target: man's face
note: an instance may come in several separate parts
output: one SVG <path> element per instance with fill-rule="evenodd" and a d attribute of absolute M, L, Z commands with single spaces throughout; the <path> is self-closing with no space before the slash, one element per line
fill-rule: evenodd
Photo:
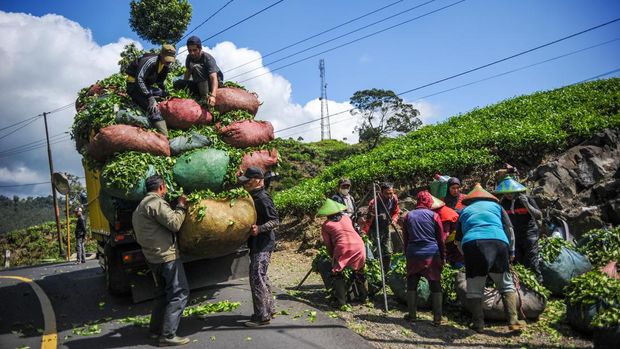
<path fill-rule="evenodd" d="M 384 199 L 389 199 L 393 197 L 394 193 L 394 189 L 392 188 L 386 188 L 388 189 L 383 189 L 381 190 L 381 194 Z"/>
<path fill-rule="evenodd" d="M 246 191 L 250 192 L 262 186 L 263 180 L 254 178 L 253 178 L 241 184 Z"/>
<path fill-rule="evenodd" d="M 167 187 L 165 183 L 165 182 L 161 184 L 159 188 L 161 196 L 164 197 L 167 193 Z"/>
<path fill-rule="evenodd" d="M 187 48 L 188 48 L 188 52 L 191 57 L 195 59 L 199 58 L 201 53 L 201 47 L 200 47 L 197 45 L 188 45 Z"/>
<path fill-rule="evenodd" d="M 504 194 L 504 197 L 509 200 L 512 200 L 514 196 L 513 195 L 512 193 L 506 193 L 508 194 Z"/>
<path fill-rule="evenodd" d="M 455 196 L 459 195 L 460 193 L 460 185 L 456 184 L 451 185 L 449 188 L 450 195 Z"/>

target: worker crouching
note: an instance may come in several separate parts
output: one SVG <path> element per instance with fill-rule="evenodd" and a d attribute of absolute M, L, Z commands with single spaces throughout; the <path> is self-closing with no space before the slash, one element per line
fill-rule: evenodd
<path fill-rule="evenodd" d="M 363 272 L 366 258 L 365 247 L 363 241 L 354 228 L 351 219 L 342 212 L 346 210 L 346 206 L 338 203 L 328 198 L 323 205 L 318 211 L 317 215 L 327 217 L 321 228 L 322 236 L 328 252 L 332 260 L 332 288 L 339 307 L 346 305 L 347 284 L 342 271 L 349 266 L 353 271 L 353 281 L 361 302 L 365 302 L 368 295 L 368 285 Z"/>

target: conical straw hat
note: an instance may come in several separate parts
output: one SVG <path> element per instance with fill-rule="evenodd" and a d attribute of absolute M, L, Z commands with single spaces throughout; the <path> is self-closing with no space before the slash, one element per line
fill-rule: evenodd
<path fill-rule="evenodd" d="M 484 189 L 482 187 L 480 183 L 477 183 L 472 191 L 471 191 L 463 198 L 462 203 L 465 205 L 470 205 L 473 201 L 478 200 L 486 200 L 498 202 L 500 201 L 493 195 Z"/>
<path fill-rule="evenodd" d="M 502 194 L 513 193 L 524 192 L 526 191 L 526 187 L 521 184 L 511 177 L 507 176 L 499 183 L 495 190 L 495 193 Z"/>
<path fill-rule="evenodd" d="M 436 210 L 446 205 L 445 204 L 442 200 L 441 200 L 437 198 L 434 196 L 432 196 L 433 202 L 431 209 L 434 210 Z"/>
<path fill-rule="evenodd" d="M 326 199 L 326 200 L 322 206 L 317 212 L 317 216 L 329 216 L 344 211 L 347 207 L 335 201 L 330 199 Z"/>

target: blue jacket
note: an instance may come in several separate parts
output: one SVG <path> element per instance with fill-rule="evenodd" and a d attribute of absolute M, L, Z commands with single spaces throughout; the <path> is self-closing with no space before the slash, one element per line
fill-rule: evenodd
<path fill-rule="evenodd" d="M 486 200 L 477 200 L 463 209 L 459 218 L 456 240 L 461 241 L 461 246 L 469 242 L 476 240 L 491 239 L 499 240 L 509 245 L 511 254 L 514 254 L 514 235 L 509 217 L 499 204 L 495 202 Z"/>

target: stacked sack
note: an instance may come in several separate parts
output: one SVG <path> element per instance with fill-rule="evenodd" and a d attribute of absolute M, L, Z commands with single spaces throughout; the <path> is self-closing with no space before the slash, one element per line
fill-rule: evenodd
<path fill-rule="evenodd" d="M 135 206 L 145 195 L 144 181 L 149 176 L 157 173 L 165 177 L 171 198 L 185 193 L 189 200 L 188 214 L 180 232 L 179 245 L 182 252 L 189 255 L 212 258 L 232 253 L 247 240 L 251 225 L 255 223 L 256 215 L 252 200 L 242 188 L 235 188 L 237 176 L 250 166 L 261 167 L 265 173 L 278 163 L 278 152 L 271 142 L 275 139 L 273 127 L 269 122 L 253 120 L 261 104 L 256 95 L 237 85 L 218 89 L 218 97 L 214 109 L 206 108 L 190 97 L 186 90 L 172 91 L 170 98 L 158 104 L 169 130 L 168 138 L 152 129 L 145 115 L 125 93 L 125 77 L 119 73 L 80 91 L 76 104 L 77 114 L 71 131 L 78 150 L 84 157 L 87 166 L 99 173 L 101 188 L 98 198 L 103 212 L 109 222 L 114 222 L 117 208 Z M 166 86 L 172 86 L 172 76 L 179 75 L 178 71 L 169 75 Z"/>

